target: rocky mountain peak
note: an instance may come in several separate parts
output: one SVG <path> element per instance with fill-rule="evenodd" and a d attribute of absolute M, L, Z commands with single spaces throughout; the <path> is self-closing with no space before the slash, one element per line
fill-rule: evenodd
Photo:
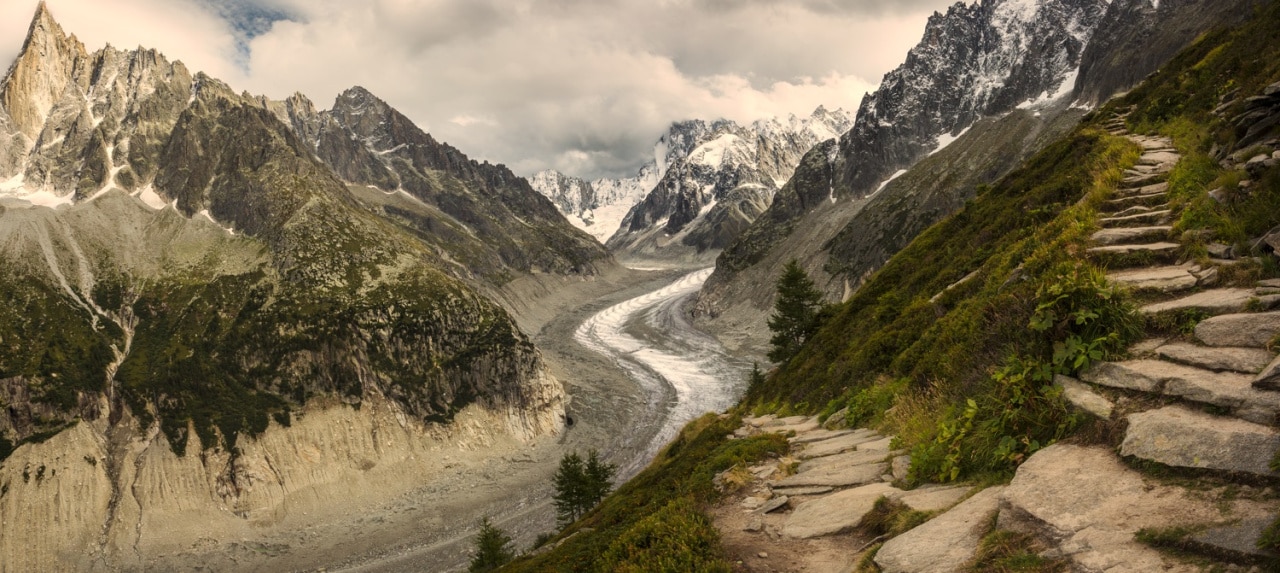
<path fill-rule="evenodd" d="M 87 56 L 84 46 L 73 36 L 67 35 L 53 17 L 46 4 L 42 1 L 37 7 L 25 41 L 18 57 L 11 68 L 2 89 L 2 98 L 15 130 L 33 142 L 39 135 L 45 120 L 65 88 L 79 59 Z"/>

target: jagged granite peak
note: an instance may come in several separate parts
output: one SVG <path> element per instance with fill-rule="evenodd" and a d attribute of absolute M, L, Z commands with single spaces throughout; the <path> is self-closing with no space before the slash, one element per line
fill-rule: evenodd
<path fill-rule="evenodd" d="M 611 257 L 600 244 L 568 224 L 556 207 L 505 166 L 472 160 L 455 148 L 434 139 L 400 112 L 364 88 L 356 86 L 339 94 L 330 110 L 318 112 L 308 99 L 297 94 L 284 102 L 263 103 L 299 136 L 327 166 L 345 181 L 356 186 L 375 188 L 386 194 L 403 194 L 419 202 L 410 209 L 396 205 L 373 206 L 385 217 L 417 232 L 439 236 L 457 262 L 456 271 L 463 274 L 473 273 L 499 285 L 511 278 L 509 270 L 580 274 L 591 274 Z"/>
<path fill-rule="evenodd" d="M 939 146 L 941 136 L 956 135 L 982 117 L 1006 112 L 1023 103 L 1074 88 L 1074 77 L 1087 42 L 1108 6 L 1106 0 L 984 0 L 971 4 L 955 3 L 945 14 L 935 13 L 929 19 L 921 42 L 910 50 L 903 65 L 885 75 L 879 89 L 863 98 L 853 129 L 841 138 L 841 153 L 845 158 L 841 180 L 842 194 L 863 195 L 871 193 L 892 173 L 909 166 Z"/>
<path fill-rule="evenodd" d="M 44 1 L 38 5 L 19 55 L 9 70 L 2 89 L 2 98 L 14 129 L 32 142 L 37 138 L 47 116 L 62 95 L 77 63 L 86 56 L 85 47 L 73 36 L 68 36 L 53 18 Z"/>
<path fill-rule="evenodd" d="M 839 136 L 852 125 L 852 118 L 841 109 L 830 110 L 820 105 L 810 116 L 761 119 L 745 126 L 729 120 L 687 120 L 673 123 L 654 145 L 653 159 L 645 163 L 634 177 L 583 182 L 551 170 L 532 177 L 533 187 L 553 200 L 570 221 L 616 249 L 653 251 L 671 243 L 699 251 L 720 249 L 768 205 L 773 193 L 788 179 L 802 155 L 816 143 Z M 709 229 L 685 229 L 693 221 L 713 226 Z"/>

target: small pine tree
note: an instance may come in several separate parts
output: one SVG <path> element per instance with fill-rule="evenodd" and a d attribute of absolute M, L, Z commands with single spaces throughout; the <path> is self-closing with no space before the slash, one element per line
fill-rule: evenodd
<path fill-rule="evenodd" d="M 773 347 L 767 357 L 772 361 L 781 365 L 796 355 L 805 341 L 815 333 L 819 325 L 818 318 L 823 296 L 796 260 L 788 262 L 777 284 L 777 295 L 774 307 L 775 311 L 768 320 L 768 326 L 773 334 L 770 341 Z"/>
<path fill-rule="evenodd" d="M 556 493 L 553 497 L 553 503 L 556 509 L 559 524 L 563 527 L 573 522 L 584 513 L 582 507 L 587 496 L 587 487 L 584 463 L 580 456 L 575 452 L 563 456 L 559 466 L 553 477 L 553 483 Z"/>
<path fill-rule="evenodd" d="M 748 387 L 748 392 L 752 391 L 762 386 L 766 380 L 764 373 L 760 370 L 758 362 L 753 363 L 753 368 L 749 378 Z"/>
<path fill-rule="evenodd" d="M 607 496 L 611 489 L 611 481 L 616 471 L 616 466 L 601 461 L 596 450 L 591 450 L 586 461 L 585 472 L 586 494 L 584 500 L 586 504 L 583 510 L 584 513 L 598 504 Z"/>
<path fill-rule="evenodd" d="M 491 524 L 490 520 L 486 517 L 480 522 L 480 531 L 475 540 L 476 552 L 472 559 L 468 570 L 472 573 L 494 571 L 514 559 L 514 552 L 510 549 L 511 539 L 505 532 Z"/>

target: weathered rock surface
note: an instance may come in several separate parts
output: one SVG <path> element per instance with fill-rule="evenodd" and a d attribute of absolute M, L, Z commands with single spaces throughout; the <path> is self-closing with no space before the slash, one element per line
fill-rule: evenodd
<path fill-rule="evenodd" d="M 887 464 L 881 463 L 872 463 L 856 465 L 827 465 L 784 478 L 776 483 L 775 487 L 785 488 L 790 487 L 813 486 L 845 487 L 866 484 L 880 480 L 888 468 Z"/>
<path fill-rule="evenodd" d="M 1133 540 L 1133 533 L 1144 527 L 1166 527 L 1199 522 L 1218 515 L 1212 504 L 1192 501 L 1179 489 L 1147 483 L 1140 474 L 1121 463 L 1109 449 L 1058 444 L 1037 452 L 1020 467 L 1012 482 L 1003 492 L 998 527 L 1034 535 L 1058 547 L 1057 552 L 1071 558 L 1079 569 L 1085 571 L 1192 571 L 1196 569 L 1174 567 L 1156 551 Z"/>
<path fill-rule="evenodd" d="M 804 539 L 836 534 L 849 530 L 856 526 L 867 513 L 871 511 L 877 499 L 881 497 L 893 497 L 903 492 L 885 483 L 876 483 L 839 492 L 817 499 L 804 502 L 789 516 L 782 530 L 783 535 L 793 538 Z"/>
<path fill-rule="evenodd" d="M 1083 410 L 1105 420 L 1110 418 L 1114 408 L 1114 404 L 1106 398 L 1095 392 L 1086 385 L 1075 379 L 1067 376 L 1059 375 L 1055 376 L 1054 383 L 1063 388 L 1063 395 L 1070 403 Z"/>
<path fill-rule="evenodd" d="M 1225 315 L 1212 317 L 1200 322 L 1195 329 L 1195 338 L 1210 346 L 1265 348 L 1280 332 L 1280 312 L 1269 312 Z"/>
<path fill-rule="evenodd" d="M 1274 361 L 1270 362 L 1257 376 L 1252 383 L 1253 387 L 1261 390 L 1276 391 L 1280 391 L 1280 357 L 1277 357 Z"/>
<path fill-rule="evenodd" d="M 1240 560 L 1274 560 L 1280 558 L 1276 552 L 1259 548 L 1258 544 L 1263 532 L 1271 523 L 1271 519 L 1249 519 L 1234 525 L 1213 528 L 1192 537 L 1190 541 L 1209 553 L 1218 555 L 1225 554 Z"/>
<path fill-rule="evenodd" d="M 1175 300 L 1147 305 L 1140 309 L 1144 314 L 1156 314 L 1161 312 L 1187 310 L 1198 310 L 1216 314 L 1239 312 L 1247 308 L 1253 300 L 1262 298 L 1264 306 L 1268 299 L 1264 297 L 1258 297 L 1253 289 L 1239 288 L 1209 290 Z"/>
<path fill-rule="evenodd" d="M 801 463 L 797 471 L 803 473 L 813 470 L 831 467 L 847 467 L 882 462 L 887 454 L 883 451 L 874 450 L 866 451 L 858 450 L 850 452 L 808 459 Z"/>
<path fill-rule="evenodd" d="M 865 444 L 874 442 L 881 439 L 879 435 L 868 432 L 856 432 L 846 436 L 806 444 L 804 448 L 794 453 L 798 458 L 805 459 L 817 458 L 851 451 Z"/>
<path fill-rule="evenodd" d="M 1132 456 L 1176 467 L 1199 468 L 1271 476 L 1280 475 L 1270 470 L 1268 465 L 1280 446 L 1280 433 L 1273 428 L 1232 418 L 1214 416 L 1198 412 L 1179 406 L 1171 406 L 1156 410 L 1129 415 L 1129 425 L 1121 450 L 1121 455 Z"/>
<path fill-rule="evenodd" d="M 968 486 L 925 486 L 914 490 L 910 490 L 900 495 L 896 499 L 914 510 L 926 512 L 939 511 L 949 508 L 959 502 L 972 488 Z"/>
<path fill-rule="evenodd" d="M 1110 281 L 1127 285 L 1137 290 L 1150 290 L 1162 292 L 1176 292 L 1191 289 L 1198 285 L 1199 279 L 1195 276 L 1185 267 L 1144 268 L 1108 273 L 1107 277 Z"/>
<path fill-rule="evenodd" d="M 1168 226 L 1159 226 L 1135 227 L 1125 227 L 1100 230 L 1091 236 L 1091 240 L 1100 245 L 1112 245 L 1125 244 L 1149 240 L 1159 240 L 1167 237 L 1172 228 Z"/>
<path fill-rule="evenodd" d="M 1206 347 L 1183 343 L 1173 343 L 1156 348 L 1156 354 L 1166 360 L 1190 366 L 1216 371 L 1227 371 L 1250 374 L 1260 373 L 1274 358 L 1273 353 L 1261 348 L 1221 347 Z"/>
<path fill-rule="evenodd" d="M 997 510 L 1004 487 L 993 487 L 982 491 L 943 514 L 886 542 L 876 554 L 875 561 L 884 573 L 908 573 L 929 572 L 944 573 L 962 571 L 966 562 L 972 559 L 981 538 L 986 532 L 991 517 Z"/>

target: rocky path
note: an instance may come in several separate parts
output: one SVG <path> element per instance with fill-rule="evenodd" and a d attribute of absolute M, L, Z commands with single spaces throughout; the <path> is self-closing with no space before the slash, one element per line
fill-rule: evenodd
<path fill-rule="evenodd" d="M 748 418 L 739 433 L 791 432 L 792 458 L 752 469 L 746 496 L 735 497 L 712 511 L 727 547 L 743 571 L 821 571 L 946 572 L 967 570 L 982 537 L 997 529 L 1023 534 L 1041 544 L 1042 556 L 1067 561 L 1071 571 L 1110 573 L 1161 571 L 1262 571 L 1280 556 L 1258 549 L 1255 543 L 1280 510 L 1280 474 L 1268 467 L 1280 448 L 1280 362 L 1273 350 L 1280 328 L 1280 280 L 1241 284 L 1232 268 L 1251 261 L 1232 259 L 1229 247 L 1208 242 L 1208 259 L 1184 260 L 1184 241 L 1212 239 L 1203 230 L 1172 236 L 1175 214 L 1168 201 L 1168 175 L 1181 158 L 1169 139 L 1129 135 L 1120 116 L 1106 127 L 1137 142 L 1144 150 L 1100 215 L 1090 254 L 1109 269 L 1109 280 L 1129 286 L 1143 302 L 1141 313 L 1171 324 L 1200 320 L 1191 335 L 1145 340 L 1130 349 L 1128 360 L 1096 364 L 1076 378 L 1057 377 L 1067 399 L 1121 436 L 1120 446 L 1057 444 L 1041 450 L 1024 462 L 1010 484 L 982 489 L 972 485 L 928 486 L 908 491 L 899 488 L 910 461 L 905 452 L 891 451 L 891 439 L 868 430 L 821 428 L 815 418 Z M 928 521 L 888 540 L 872 538 L 863 521 L 882 496 L 929 515 Z M 1141 530 L 1174 539 L 1183 553 L 1178 557 L 1136 540 Z M 874 548 L 874 568 L 860 561 Z"/>

